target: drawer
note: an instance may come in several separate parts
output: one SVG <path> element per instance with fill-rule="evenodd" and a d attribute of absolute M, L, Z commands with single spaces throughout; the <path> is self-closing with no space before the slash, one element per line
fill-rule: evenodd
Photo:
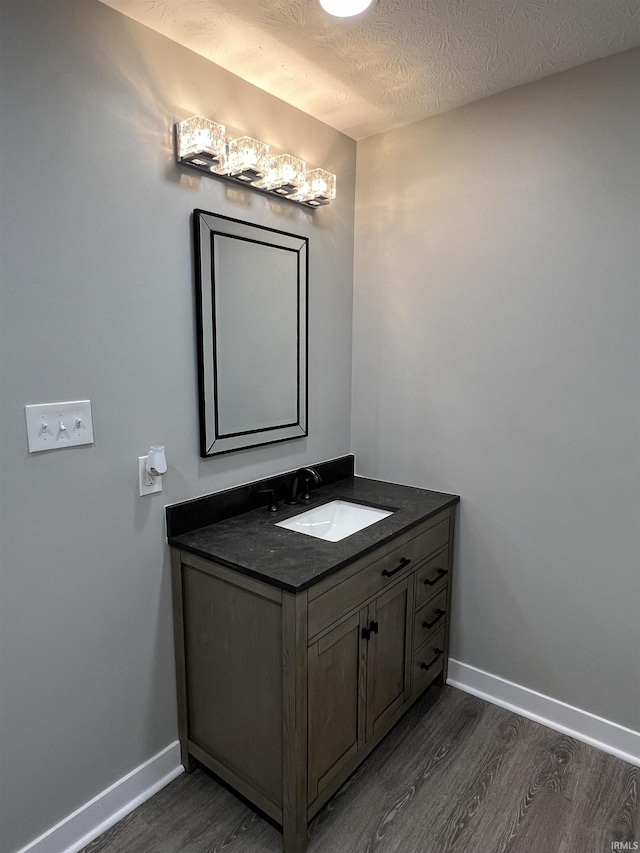
<path fill-rule="evenodd" d="M 445 645 L 445 633 L 443 628 L 432 635 L 414 655 L 412 661 L 412 695 L 418 693 L 431 683 L 436 676 L 442 672 L 445 659 L 444 655 Z"/>
<path fill-rule="evenodd" d="M 428 560 L 425 564 L 420 567 L 416 573 L 416 583 L 415 606 L 419 607 L 433 596 L 447 587 L 449 575 L 449 548 L 447 548 Z"/>
<path fill-rule="evenodd" d="M 398 579 L 409 573 L 426 558 L 448 542 L 449 532 L 449 511 L 427 529 L 413 536 L 411 531 L 401 540 L 399 546 L 384 549 L 384 556 L 377 558 L 375 552 L 352 566 L 346 567 L 332 578 L 332 586 L 315 597 L 310 594 L 308 608 L 308 635 L 310 639 L 334 622 L 342 615 L 360 606 L 368 599 L 374 596 Z M 354 566 L 358 566 L 359 570 L 353 571 Z"/>
<path fill-rule="evenodd" d="M 446 624 L 447 588 L 444 587 L 415 613 L 413 625 L 413 650 L 417 651 L 430 635 L 439 631 Z"/>

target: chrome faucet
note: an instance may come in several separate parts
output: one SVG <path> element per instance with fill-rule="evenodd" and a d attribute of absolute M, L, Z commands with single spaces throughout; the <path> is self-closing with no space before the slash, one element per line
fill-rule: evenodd
<path fill-rule="evenodd" d="M 307 501 L 311 499 L 310 487 L 312 483 L 317 486 L 322 483 L 322 478 L 316 469 L 312 467 L 306 467 L 300 469 L 292 475 L 289 481 L 287 489 L 287 504 L 292 505 L 298 503 L 299 489 L 299 482 L 302 478 L 305 485 L 304 494 L 299 497 L 303 501 Z"/>

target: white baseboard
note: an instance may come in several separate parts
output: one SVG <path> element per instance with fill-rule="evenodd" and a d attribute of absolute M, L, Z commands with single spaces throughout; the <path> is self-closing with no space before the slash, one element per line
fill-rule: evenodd
<path fill-rule="evenodd" d="M 634 765 L 640 766 L 640 733 L 519 685 L 456 660 L 449 659 L 447 684 L 521 715 L 600 749 Z"/>
<path fill-rule="evenodd" d="M 447 684 L 540 723 L 591 745 L 632 764 L 640 766 L 640 733 L 456 660 L 449 659 Z M 21 849 L 18 853 L 76 853 L 168 784 L 185 770 L 180 763 L 180 749 L 177 740 L 109 787 L 49 830 Z"/>
<path fill-rule="evenodd" d="M 180 762 L 180 746 L 176 741 L 120 779 L 59 823 L 21 849 L 18 853 L 76 853 L 185 771 Z"/>

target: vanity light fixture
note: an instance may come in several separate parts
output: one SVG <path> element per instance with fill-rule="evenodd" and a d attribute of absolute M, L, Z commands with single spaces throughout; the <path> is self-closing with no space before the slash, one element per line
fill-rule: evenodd
<path fill-rule="evenodd" d="M 357 15 L 366 10 L 371 4 L 373 0 L 320 0 L 321 7 L 329 14 L 336 17 L 349 17 Z"/>
<path fill-rule="evenodd" d="M 313 209 L 327 204 L 336 198 L 336 175 L 322 169 L 307 169 L 306 162 L 287 153 L 272 155 L 267 144 L 248 136 L 231 139 L 225 139 L 225 127 L 202 116 L 197 115 L 175 124 L 175 147 L 177 163 L 203 171 L 208 174 L 239 182 L 258 190 L 283 197 Z"/>
<path fill-rule="evenodd" d="M 248 136 L 243 137 L 227 142 L 227 156 L 226 161 L 220 168 L 213 170 L 218 174 L 227 175 L 245 183 L 252 183 L 263 178 L 269 162 L 269 146 Z"/>
<path fill-rule="evenodd" d="M 300 199 L 305 201 L 309 206 L 316 207 L 327 204 L 336 196 L 336 176 L 322 169 L 315 169 L 305 172 L 303 183 L 299 191 L 298 195 Z"/>
<path fill-rule="evenodd" d="M 176 154 L 178 161 L 206 171 L 211 171 L 212 166 L 217 166 L 224 161 L 226 154 L 226 148 L 225 127 L 201 116 L 194 116 L 187 120 L 179 123 L 176 135 Z"/>
<path fill-rule="evenodd" d="M 256 184 L 257 187 L 288 197 L 295 194 L 303 184 L 306 171 L 306 165 L 304 161 L 286 153 L 278 156 L 271 157 L 263 180 Z"/>

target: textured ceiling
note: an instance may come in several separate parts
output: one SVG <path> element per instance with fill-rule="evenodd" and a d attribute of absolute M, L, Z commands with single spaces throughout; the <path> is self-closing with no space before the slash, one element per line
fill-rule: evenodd
<path fill-rule="evenodd" d="M 354 19 L 333 19 L 321 10 L 316 0 L 102 0 L 114 8 L 191 49 L 264 90 L 301 109 L 354 138 L 358 139 L 449 110 L 499 91 L 640 45 L 640 5 L 638 0 L 378 0 L 371 9 Z"/>

